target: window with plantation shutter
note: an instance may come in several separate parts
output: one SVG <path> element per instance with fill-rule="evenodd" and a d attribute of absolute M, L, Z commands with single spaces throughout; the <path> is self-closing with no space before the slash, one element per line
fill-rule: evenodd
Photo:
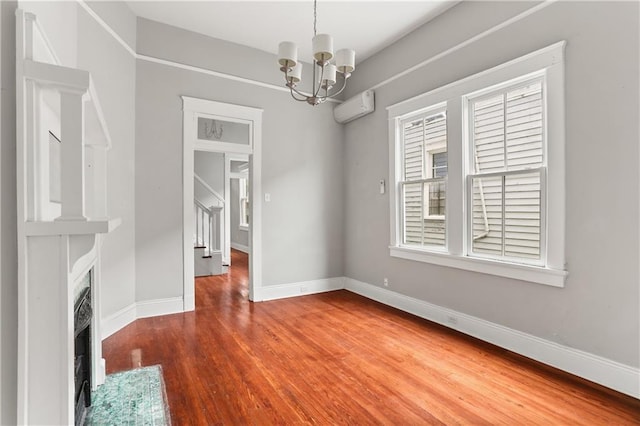
<path fill-rule="evenodd" d="M 447 142 L 446 111 L 438 110 L 427 113 L 409 117 L 402 122 L 402 143 L 403 175 L 400 183 L 403 202 L 403 219 L 402 224 L 404 244 L 426 246 L 444 246 L 446 242 L 445 217 L 447 164 L 446 146 Z"/>
<path fill-rule="evenodd" d="M 541 263 L 543 238 L 541 223 L 543 217 L 544 133 L 543 80 L 539 77 L 490 92 L 467 97 L 470 126 L 468 138 L 473 159 L 470 165 L 468 185 L 471 189 L 469 212 L 471 225 L 470 254 L 534 264 Z"/>
<path fill-rule="evenodd" d="M 390 189 L 390 255 L 394 257 L 559 287 L 563 287 L 567 273 L 564 260 L 565 234 L 564 129 L 564 41 L 388 107 L 389 117 Z"/>

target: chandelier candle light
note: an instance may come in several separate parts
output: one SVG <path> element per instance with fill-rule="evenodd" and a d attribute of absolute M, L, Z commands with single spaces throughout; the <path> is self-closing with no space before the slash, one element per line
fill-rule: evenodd
<path fill-rule="evenodd" d="M 337 51 L 335 55 L 335 64 L 330 62 L 334 57 L 332 36 L 325 34 L 317 34 L 316 26 L 317 16 L 316 10 L 317 0 L 314 0 L 314 36 L 312 41 L 313 53 L 313 85 L 311 94 L 306 94 L 297 90 L 296 85 L 302 80 L 302 63 L 297 60 L 297 47 L 294 42 L 284 41 L 279 44 L 278 62 L 281 66 L 280 70 L 284 73 L 286 86 L 290 88 L 291 96 L 298 101 L 304 101 L 314 106 L 324 102 L 329 98 L 333 98 L 342 92 L 346 86 L 346 82 L 355 68 L 355 51 L 351 49 L 342 49 Z M 342 75 L 342 87 L 338 90 L 330 93 L 337 81 L 337 74 Z"/>

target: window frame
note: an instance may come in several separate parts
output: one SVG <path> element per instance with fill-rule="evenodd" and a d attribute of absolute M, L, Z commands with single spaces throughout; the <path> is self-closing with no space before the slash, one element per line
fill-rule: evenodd
<path fill-rule="evenodd" d="M 238 189 L 239 211 L 239 222 L 238 226 L 240 230 L 244 231 L 248 231 L 249 227 L 249 221 L 244 221 L 245 217 L 248 219 L 249 208 L 249 204 L 248 177 L 242 177 L 238 179 Z M 242 201 L 246 199 L 247 204 L 245 210 Z M 242 196 L 244 191 L 245 198 Z M 242 189 L 244 185 L 245 190 Z"/>
<path fill-rule="evenodd" d="M 546 259 L 546 242 L 547 238 L 546 225 L 547 216 L 545 199 L 546 194 L 547 148 L 547 138 L 546 123 L 548 114 L 545 101 L 547 93 L 546 76 L 545 69 L 536 72 L 494 85 L 462 96 L 463 120 L 466 125 L 462 141 L 466 154 L 466 167 L 464 168 L 466 189 L 465 194 L 466 220 L 465 253 L 470 257 L 505 261 L 503 262 L 544 267 Z M 534 259 L 519 258 L 504 256 L 498 257 L 485 253 L 473 251 L 473 179 L 504 177 L 510 177 L 522 174 L 529 174 L 539 172 L 540 178 L 540 259 Z M 505 152 L 504 156 L 505 170 L 485 173 L 478 173 L 474 171 L 475 158 L 475 141 L 473 129 L 474 115 L 472 111 L 472 103 L 492 98 L 499 94 L 505 95 L 506 93 L 529 85 L 534 82 L 540 82 L 541 86 L 543 110 L 542 131 L 542 162 L 540 166 L 534 168 L 509 170 L 506 149 L 506 133 L 505 136 Z M 505 236 L 505 224 L 503 223 L 502 233 L 503 247 Z M 505 200 L 503 188 L 503 210 Z M 505 115 L 504 120 L 508 120 Z"/>
<path fill-rule="evenodd" d="M 565 232 L 564 81 L 564 50 L 566 42 L 562 41 L 495 67 L 387 107 L 389 120 L 390 255 L 396 257 L 563 288 L 567 274 L 565 267 Z M 498 90 L 502 85 L 509 86 L 515 81 L 522 81 L 536 75 L 543 75 L 547 90 L 543 99 L 546 112 L 545 130 L 547 141 L 543 157 L 547 167 L 541 178 L 546 187 L 545 193 L 541 195 L 541 203 L 545 204 L 546 214 L 541 214 L 541 224 L 547 227 L 540 232 L 545 234 L 543 263 L 535 265 L 474 256 L 469 256 L 469 228 L 467 206 L 470 186 L 467 174 L 470 159 L 469 144 L 465 139 L 469 133 L 469 123 L 466 118 L 464 97 L 491 89 Z M 402 171 L 400 144 L 402 140 L 400 121 L 446 104 L 447 122 L 447 144 L 448 160 L 445 247 L 409 246 L 402 244 L 401 224 L 402 220 L 401 199 L 399 181 L 402 177 Z M 541 240 L 541 255 L 544 246 Z"/>
<path fill-rule="evenodd" d="M 423 145 L 421 156 L 422 160 L 422 179 L 406 180 L 405 171 L 404 140 L 402 133 L 402 129 L 405 123 L 420 120 L 424 120 L 429 117 L 444 113 L 446 123 L 446 103 L 441 103 L 404 115 L 398 122 L 398 133 L 401 141 L 398 147 L 399 163 L 400 174 L 398 180 L 392 181 L 398 185 L 399 198 L 399 213 L 400 217 L 399 230 L 399 241 L 402 246 L 415 248 L 426 247 L 431 250 L 440 251 L 446 251 L 447 242 L 446 233 L 446 202 L 445 205 L 445 215 L 428 215 L 429 199 L 424 200 L 424 184 L 438 182 L 443 180 L 447 186 L 447 176 L 441 178 L 425 177 L 425 171 L 430 170 L 430 161 L 427 160 L 427 151 Z M 403 185 L 410 184 L 418 184 L 422 184 L 422 210 L 421 214 L 422 220 L 428 219 L 433 220 L 442 220 L 445 225 L 445 245 L 431 245 L 403 243 L 406 239 L 406 227 L 403 219 L 405 215 L 404 210 L 405 206 Z M 446 152 L 448 143 L 445 143 L 444 151 L 440 147 L 437 151 Z M 427 213 L 425 215 L 425 206 Z"/>

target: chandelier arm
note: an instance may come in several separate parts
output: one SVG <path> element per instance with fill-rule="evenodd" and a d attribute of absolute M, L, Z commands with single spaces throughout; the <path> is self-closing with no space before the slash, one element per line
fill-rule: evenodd
<path fill-rule="evenodd" d="M 336 92 L 330 94 L 329 97 L 334 97 L 340 94 L 346 87 L 347 78 L 344 78 L 343 76 L 343 83 L 341 88 Z"/>
<path fill-rule="evenodd" d="M 324 74 L 324 66 L 321 66 L 321 69 L 320 80 L 319 80 L 317 89 L 314 90 L 314 97 L 317 97 L 321 89 L 322 85 L 322 81 Z M 314 77 L 314 89 L 315 87 L 315 75 Z"/>
<path fill-rule="evenodd" d="M 298 91 L 298 90 L 294 88 L 296 87 L 288 86 L 289 87 L 291 92 L 293 93 L 294 92 L 299 95 L 305 98 L 305 99 L 311 97 L 303 92 Z"/>
<path fill-rule="evenodd" d="M 293 91 L 291 91 L 291 97 L 295 100 L 301 102 L 306 102 L 307 100 L 306 98 L 300 99 L 295 96 Z"/>
<path fill-rule="evenodd" d="M 289 82 L 288 79 L 288 73 L 289 69 L 285 67 L 284 71 L 285 77 L 285 85 L 290 88 L 291 95 L 295 100 L 300 101 L 306 101 L 306 99 L 310 97 L 309 96 L 295 89 L 294 84 Z M 294 92 L 299 95 L 303 97 L 305 99 L 300 99 L 296 98 L 293 94 Z"/>

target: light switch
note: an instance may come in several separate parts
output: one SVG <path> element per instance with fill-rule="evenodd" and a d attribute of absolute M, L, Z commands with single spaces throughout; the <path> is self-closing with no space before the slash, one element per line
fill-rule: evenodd
<path fill-rule="evenodd" d="M 266 193 L 265 192 L 264 197 L 265 202 L 270 202 L 271 200 L 271 198 L 270 193 Z"/>
<path fill-rule="evenodd" d="M 380 194 L 385 194 L 385 180 L 383 179 L 382 178 L 379 182 L 379 188 Z"/>

